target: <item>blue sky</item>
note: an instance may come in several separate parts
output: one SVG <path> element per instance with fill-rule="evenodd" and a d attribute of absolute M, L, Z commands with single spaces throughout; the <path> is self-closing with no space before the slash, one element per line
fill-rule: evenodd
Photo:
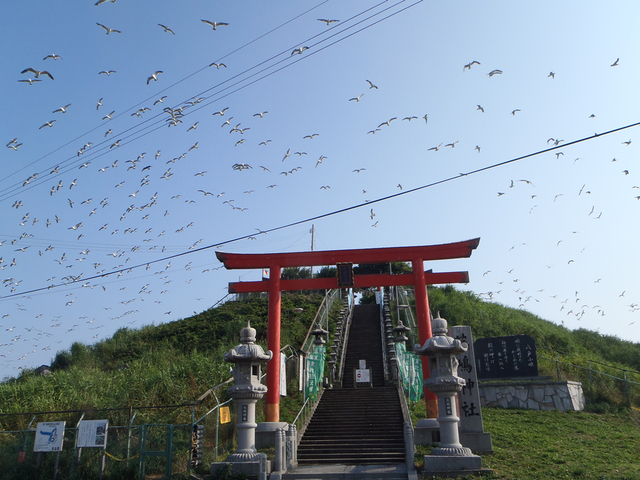
<path fill-rule="evenodd" d="M 471 282 L 463 287 L 504 305 L 527 310 L 570 329 L 585 328 L 639 342 L 636 236 L 640 191 L 637 126 L 568 146 L 567 144 L 639 122 L 637 3 L 633 2 L 455 2 L 211 2 L 195 0 L 180 2 L 119 0 L 115 2 L 11 2 L 3 7 L 0 32 L 5 54 L 0 70 L 3 112 L 0 124 L 6 146 L 0 152 L 1 271 L 0 378 L 50 362 L 55 353 L 78 341 L 90 344 L 112 335 L 115 330 L 176 320 L 206 309 L 225 295 L 228 281 L 260 279 L 259 271 L 224 271 L 215 257 L 215 247 L 189 254 L 198 248 L 246 237 L 218 248 L 230 252 L 308 251 L 314 223 L 316 249 L 342 249 L 446 243 L 480 237 L 482 242 L 471 258 L 424 265 L 437 271 L 469 270 Z M 259 232 L 357 205 L 347 212 L 263 234 Z M 469 175 L 461 175 L 553 147 L 558 139 L 558 149 Z M 383 201 L 375 200 L 448 179 L 452 180 Z M 172 127 L 167 107 L 184 113 Z M 229 23 L 214 29 L 201 20 Z M 49 71 L 37 78 L 29 69 Z M 99 24 L 121 31 L 108 34 Z M 90 280 L 95 274 L 118 273 Z"/>

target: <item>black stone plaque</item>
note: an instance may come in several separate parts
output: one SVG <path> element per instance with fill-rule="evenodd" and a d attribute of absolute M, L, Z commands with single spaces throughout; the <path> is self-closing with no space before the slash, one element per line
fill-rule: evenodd
<path fill-rule="evenodd" d="M 513 335 L 515 336 L 494 337 L 479 339 L 474 342 L 475 358 L 477 375 L 479 379 L 491 379 L 521 377 L 538 377 L 538 369 L 535 342 L 531 336 L 527 335 Z"/>

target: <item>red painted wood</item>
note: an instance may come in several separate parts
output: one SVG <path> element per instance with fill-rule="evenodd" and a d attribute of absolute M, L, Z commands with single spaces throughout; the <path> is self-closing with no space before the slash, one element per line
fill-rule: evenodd
<path fill-rule="evenodd" d="M 279 266 L 275 265 L 270 267 L 269 278 L 270 276 L 269 286 L 268 320 L 267 341 L 267 347 L 273 354 L 272 359 L 267 362 L 267 384 L 268 390 L 266 394 L 266 409 L 265 413 L 267 422 L 279 422 L 280 380 L 280 352 L 281 314 L 281 287 L 280 283 L 281 269 Z"/>
<path fill-rule="evenodd" d="M 333 265 L 350 262 L 356 264 L 384 263 L 402 261 L 410 261 L 416 258 L 421 258 L 426 261 L 469 257 L 474 249 L 478 246 L 480 239 L 476 238 L 467 241 L 436 245 L 363 249 L 322 251 L 256 254 L 240 254 L 220 252 L 216 252 L 217 258 L 229 269 L 251 269 L 266 268 L 272 265 L 278 265 L 283 268 L 293 267 Z"/>
<path fill-rule="evenodd" d="M 356 275 L 354 278 L 356 288 L 364 288 L 380 286 L 397 286 L 414 285 L 414 274 L 388 275 L 390 274 L 367 274 L 365 275 Z M 337 288 L 337 278 L 315 278 L 311 279 L 280 280 L 280 285 L 281 291 L 290 291 L 311 290 L 332 289 Z M 468 283 L 469 279 L 468 272 L 444 272 L 440 273 L 424 272 L 424 281 L 426 285 L 461 283 Z M 229 293 L 237 293 L 264 292 L 269 291 L 269 280 L 263 281 L 237 282 L 229 283 Z"/>

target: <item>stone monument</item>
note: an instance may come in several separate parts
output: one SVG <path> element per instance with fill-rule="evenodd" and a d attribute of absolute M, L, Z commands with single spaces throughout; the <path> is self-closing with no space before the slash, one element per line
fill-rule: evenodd
<path fill-rule="evenodd" d="M 482 470 L 481 458 L 473 454 L 469 448 L 462 446 L 459 440 L 458 425 L 459 419 L 456 414 L 455 400 L 457 393 L 461 391 L 466 382 L 457 375 L 458 367 L 458 361 L 455 356 L 466 351 L 467 347 L 463 345 L 461 341 L 447 336 L 447 322 L 438 316 L 431 321 L 433 336 L 425 342 L 424 346 L 415 345 L 413 350 L 420 355 L 429 357 L 430 377 L 424 381 L 424 386 L 437 396 L 438 402 L 438 420 L 441 440 L 439 446 L 432 449 L 430 454 L 424 456 L 424 474 L 449 474 L 476 473 Z"/>
<path fill-rule="evenodd" d="M 452 326 L 450 330 L 450 335 L 461 342 L 463 346 L 468 346 L 467 350 L 457 356 L 458 364 L 457 374 L 466 382 L 458 394 L 458 413 L 460 417 L 459 432 L 461 444 L 469 448 L 474 452 L 493 453 L 491 437 L 490 433 L 484 432 L 478 381 L 474 351 L 474 345 L 470 326 Z"/>
<path fill-rule="evenodd" d="M 255 344 L 256 336 L 256 330 L 247 325 L 241 332 L 240 344 L 224 354 L 224 360 L 235 365 L 232 372 L 235 382 L 228 390 L 229 395 L 237 402 L 238 410 L 238 422 L 236 426 L 238 434 L 238 448 L 234 454 L 229 455 L 225 461 L 212 464 L 210 469 L 212 476 L 222 467 L 226 468 L 230 465 L 232 475 L 244 475 L 257 476 L 261 479 L 265 479 L 268 469 L 266 455 L 257 452 L 255 445 L 255 432 L 257 425 L 255 421 L 255 404 L 267 393 L 267 387 L 260 383 L 261 373 L 260 364 L 269 361 L 273 355 L 271 351 L 264 352 L 262 347 Z"/>

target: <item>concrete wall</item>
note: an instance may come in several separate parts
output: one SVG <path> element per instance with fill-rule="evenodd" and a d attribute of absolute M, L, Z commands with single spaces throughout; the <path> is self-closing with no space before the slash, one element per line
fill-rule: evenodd
<path fill-rule="evenodd" d="M 572 410 L 579 411 L 584 409 L 585 401 L 581 383 L 568 381 L 552 382 L 493 382 L 484 381 L 479 386 L 481 406 L 528 409 L 537 410 L 559 410 L 563 411 Z"/>

